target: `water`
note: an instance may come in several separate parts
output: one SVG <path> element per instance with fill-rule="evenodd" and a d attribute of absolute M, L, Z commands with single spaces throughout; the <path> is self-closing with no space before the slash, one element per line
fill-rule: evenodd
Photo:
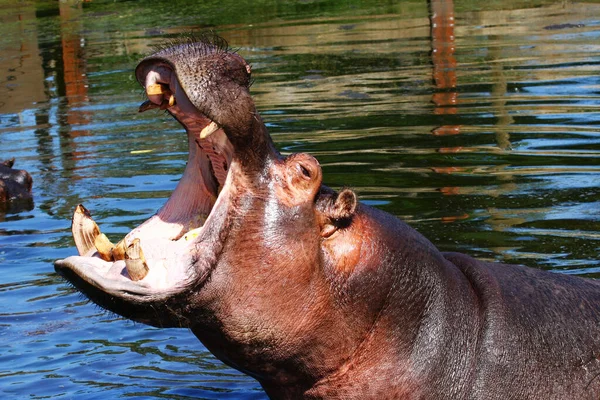
<path fill-rule="evenodd" d="M 600 276 L 600 19 L 600 4 L 541 1 L 465 1 L 453 7 L 451 3 L 351 1 L 172 1 L 16 2 L 0 0 L 0 158 L 17 157 L 16 166 L 33 174 L 35 207 L 30 211 L 0 213 L 0 392 L 3 398 L 110 398 L 140 396 L 146 398 L 266 398 L 255 381 L 217 362 L 186 329 L 154 329 L 110 315 L 87 302 L 54 273 L 52 261 L 76 253 L 69 231 L 71 213 L 78 202 L 90 209 L 106 234 L 114 241 L 155 212 L 171 193 L 185 164 L 187 143 L 177 124 L 160 112 L 136 113 L 143 96 L 131 73 L 137 62 L 154 45 L 183 31 L 214 27 L 254 66 L 253 94 L 278 146 L 286 153 L 308 151 L 322 162 L 325 183 L 335 188 L 352 186 L 363 201 L 401 217 L 443 249 L 464 252 L 485 259 L 516 263 L 594 278 Z"/>

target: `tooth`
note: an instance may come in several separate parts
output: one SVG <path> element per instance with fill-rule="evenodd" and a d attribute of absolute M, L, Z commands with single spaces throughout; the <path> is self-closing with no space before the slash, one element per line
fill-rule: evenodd
<path fill-rule="evenodd" d="M 105 261 L 113 261 L 112 250 L 114 246 L 106 236 L 105 234 L 101 233 L 94 239 L 94 245 L 98 252 L 101 258 Z"/>
<path fill-rule="evenodd" d="M 72 220 L 72 233 L 78 253 L 82 256 L 88 254 L 90 250 L 95 249 L 95 238 L 100 235 L 100 230 L 96 223 L 93 220 L 89 211 L 83 206 L 80 203 L 76 208 Z"/>
<path fill-rule="evenodd" d="M 140 240 L 136 238 L 127 249 L 125 253 L 125 260 L 126 268 L 130 277 L 133 281 L 137 281 L 143 279 L 147 274 L 149 270 L 140 244 Z"/>
<path fill-rule="evenodd" d="M 199 236 L 201 229 L 202 231 L 202 226 L 198 228 L 194 229 L 187 232 L 184 236 L 184 240 L 187 241 L 191 241 L 195 239 Z"/>
<path fill-rule="evenodd" d="M 201 130 L 200 135 L 200 139 L 204 139 L 206 138 L 219 129 L 218 125 L 213 121 L 211 121 L 211 123 Z"/>
<path fill-rule="evenodd" d="M 126 249 L 127 247 L 125 242 L 125 238 L 124 238 L 116 244 L 112 249 L 112 256 L 115 261 L 122 260 L 126 259 L 125 258 Z"/>
<path fill-rule="evenodd" d="M 148 268 L 146 262 L 141 259 L 126 259 L 125 262 L 127 271 L 129 276 L 133 281 L 137 281 L 142 280 L 146 276 L 148 272 Z"/>
<path fill-rule="evenodd" d="M 168 101 L 169 107 L 172 107 L 175 103 L 175 98 L 173 94 L 171 94 L 171 96 L 169 98 L 169 103 Z"/>
<path fill-rule="evenodd" d="M 163 86 L 160 84 L 151 84 L 146 87 L 146 91 L 147 95 L 157 95 L 162 94 L 164 93 Z"/>

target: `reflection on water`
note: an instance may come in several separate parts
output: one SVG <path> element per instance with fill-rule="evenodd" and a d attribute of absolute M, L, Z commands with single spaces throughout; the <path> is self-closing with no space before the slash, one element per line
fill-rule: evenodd
<path fill-rule="evenodd" d="M 451 1 L 407 2 L 345 1 L 291 2 L 247 1 L 204 3 L 181 1 L 176 10 L 170 2 L 14 2 L 0 0 L 0 141 L 0 158 L 16 157 L 19 168 L 29 169 L 34 178 L 34 210 L 0 215 L 0 291 L 4 299 L 0 320 L 0 392 L 11 397 L 113 397 L 130 395 L 176 398 L 265 398 L 255 381 L 218 363 L 186 330 L 157 330 L 112 317 L 86 303 L 54 274 L 51 261 L 74 253 L 68 222 L 76 203 L 85 203 L 111 239 L 116 239 L 158 210 L 174 187 L 185 164 L 187 143 L 179 127 L 162 113 L 136 113 L 143 96 L 131 73 L 138 59 L 154 45 L 178 33 L 196 28 L 214 27 L 252 63 L 256 81 L 252 91 L 278 145 L 287 153 L 305 151 L 314 154 L 323 165 L 325 183 L 335 188 L 348 185 L 358 191 L 363 201 L 402 217 L 444 250 L 458 250 L 480 257 L 593 277 L 599 276 L 598 254 L 600 235 L 600 74 L 600 4 L 561 2 L 463 2 L 455 7 Z"/>

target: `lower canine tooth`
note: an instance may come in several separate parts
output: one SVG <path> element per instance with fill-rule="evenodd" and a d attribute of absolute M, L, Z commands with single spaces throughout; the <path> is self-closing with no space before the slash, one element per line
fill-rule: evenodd
<path fill-rule="evenodd" d="M 147 274 L 149 270 L 141 247 L 139 239 L 135 239 L 127 249 L 125 253 L 125 262 L 127 271 L 130 277 L 133 281 L 137 281 L 143 279 Z"/>
<path fill-rule="evenodd" d="M 219 129 L 218 125 L 213 121 L 211 121 L 211 123 L 201 130 L 200 135 L 200 139 L 204 139 L 206 138 Z"/>
<path fill-rule="evenodd" d="M 169 103 L 168 101 L 169 107 L 172 107 L 175 103 L 175 99 L 174 95 L 171 95 L 169 98 Z"/>
<path fill-rule="evenodd" d="M 101 233 L 94 239 L 94 244 L 101 258 L 105 261 L 113 261 L 112 250 L 114 246 L 106 236 L 106 235 Z"/>
<path fill-rule="evenodd" d="M 95 243 L 96 237 L 100 235 L 100 230 L 96 223 L 93 220 L 89 211 L 83 206 L 80 203 L 76 208 L 72 220 L 72 233 L 78 253 L 82 256 L 88 254 L 90 250 L 95 249 Z"/>

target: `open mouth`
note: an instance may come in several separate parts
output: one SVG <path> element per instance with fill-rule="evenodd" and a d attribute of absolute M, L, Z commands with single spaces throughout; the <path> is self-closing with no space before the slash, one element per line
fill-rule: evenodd
<path fill-rule="evenodd" d="M 177 292 L 193 282 L 205 281 L 210 273 L 210 266 L 194 265 L 201 253 L 214 250 L 214 230 L 206 227 L 222 224 L 223 215 L 213 217 L 215 208 L 225 207 L 230 186 L 229 172 L 233 157 L 234 149 L 223 129 L 194 106 L 181 86 L 174 70 L 168 63 L 155 62 L 146 64 L 136 72 L 138 79 L 145 89 L 148 100 L 140 106 L 140 112 L 156 108 L 165 109 L 185 127 L 188 137 L 189 153 L 187 165 L 181 178 L 170 198 L 156 214 L 130 232 L 116 244 L 111 243 L 92 219 L 90 213 L 80 204 L 73 215 L 72 232 L 79 255 L 55 262 L 57 270 L 71 281 L 82 280 L 106 293 L 135 296 L 152 296 L 158 293 Z"/>

